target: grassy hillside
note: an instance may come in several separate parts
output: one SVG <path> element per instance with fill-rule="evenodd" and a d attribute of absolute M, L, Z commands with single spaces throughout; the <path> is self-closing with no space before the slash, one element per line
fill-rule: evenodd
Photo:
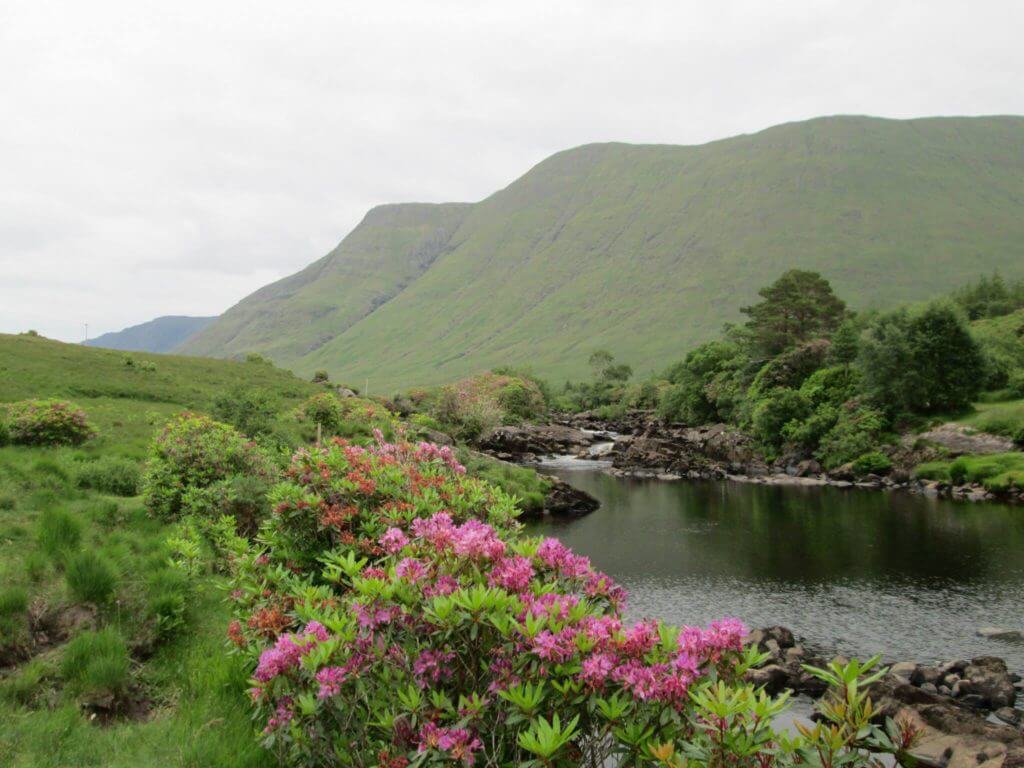
<path fill-rule="evenodd" d="M 584 375 L 590 351 L 603 346 L 640 373 L 659 368 L 715 334 L 781 272 L 794 266 L 820 271 L 855 308 L 885 307 L 946 292 L 984 272 L 998 271 L 1011 278 L 1024 276 L 1024 117 L 942 118 L 900 121 L 840 116 L 786 125 L 697 147 L 608 144 L 584 146 L 548 158 L 505 189 L 470 208 L 458 208 L 460 222 L 432 263 L 414 279 L 393 265 L 407 263 L 402 252 L 380 248 L 367 274 L 327 282 L 327 273 L 344 269 L 367 221 L 331 255 L 293 278 L 288 291 L 275 284 L 247 299 L 185 348 L 203 354 L 232 355 L 244 349 L 257 349 L 304 374 L 324 367 L 340 380 L 369 381 L 373 391 L 446 381 L 499 364 L 531 365 L 541 375 L 557 378 Z M 282 319 L 345 315 L 312 344 L 304 323 Z M 380 281 L 394 297 L 367 312 L 370 280 Z M 253 331 L 234 332 L 243 306 Z M 384 233 L 374 229 L 374 243 L 385 243 Z"/>
<path fill-rule="evenodd" d="M 117 332 L 107 333 L 84 342 L 84 345 L 118 350 L 163 353 L 169 352 L 215 320 L 214 317 L 164 316 L 145 323 L 129 327 Z"/>
<path fill-rule="evenodd" d="M 370 211 L 353 232 L 328 255 L 296 274 L 264 287 L 227 311 L 216 323 L 185 342 L 179 350 L 187 354 L 235 356 L 257 349 L 282 364 L 292 365 L 390 300 L 423 273 L 446 248 L 449 239 L 471 206 L 460 204 L 404 204 L 381 206 Z"/>
<path fill-rule="evenodd" d="M 302 399 L 322 389 L 266 362 L 244 362 L 141 353 L 132 353 L 131 358 L 138 363 L 145 361 L 155 363 L 155 370 L 147 371 L 138 366 L 127 367 L 123 352 L 81 347 L 32 336 L 0 334 L 0 402 L 43 397 L 67 398 L 82 406 L 100 431 L 100 438 L 89 446 L 99 451 L 111 447 L 122 453 L 141 454 L 152 433 L 173 414 L 185 409 L 209 410 L 214 398 L 240 384 L 266 391 L 277 398 L 282 411 L 294 406 Z"/>

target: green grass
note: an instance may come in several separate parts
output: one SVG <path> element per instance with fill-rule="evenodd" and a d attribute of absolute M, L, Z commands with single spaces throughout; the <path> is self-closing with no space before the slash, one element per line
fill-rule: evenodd
<path fill-rule="evenodd" d="M 87 550 L 70 556 L 65 565 L 65 580 L 70 594 L 76 602 L 104 605 L 111 600 L 117 585 L 117 576 L 110 564 L 91 550 Z"/>
<path fill-rule="evenodd" d="M 197 353 L 228 356 L 255 349 L 307 376 L 322 367 L 334 378 L 389 395 L 403 387 L 444 383 L 500 365 L 528 365 L 538 374 L 555 382 L 588 376 L 587 358 L 595 348 L 606 348 L 641 375 L 663 368 L 700 342 L 718 336 L 723 321 L 735 321 L 760 289 L 791 267 L 819 270 L 853 308 L 886 308 L 943 294 L 995 269 L 1008 279 L 1024 278 L 1024 119 L 1017 117 L 886 120 L 862 117 L 833 117 L 793 123 L 700 146 L 589 145 L 555 154 L 492 196 L 469 207 L 392 206 L 376 209 L 331 253 L 302 272 L 253 293 L 182 348 Z"/>
<path fill-rule="evenodd" d="M 101 435 L 81 448 L 82 456 L 103 454 L 142 458 L 154 432 L 175 414 L 185 410 L 210 412 L 215 397 L 240 384 L 269 392 L 278 404 L 283 429 L 295 432 L 297 428 L 287 417 L 301 401 L 322 388 L 269 364 L 216 360 L 144 353 L 131 353 L 135 361 L 153 361 L 157 370 L 150 372 L 124 365 L 122 352 L 65 344 L 39 337 L 0 334 L 0 403 L 40 397 L 67 398 L 83 408 Z"/>
<path fill-rule="evenodd" d="M 1004 402 L 976 403 L 973 412 L 957 419 L 958 422 L 972 427 L 978 430 L 1013 438 L 1024 434 L 1024 399 L 1018 399 Z"/>
<path fill-rule="evenodd" d="M 74 693 L 92 695 L 104 693 L 119 695 L 128 687 L 130 660 L 125 640 L 115 628 L 108 628 L 103 630 L 83 632 L 71 640 L 64 650 L 61 665 L 61 675 Z"/>
<path fill-rule="evenodd" d="M 939 480 L 959 485 L 967 483 L 980 484 L 988 490 L 995 492 L 1004 492 L 1014 488 L 1024 488 L 1024 452 L 1012 452 L 1012 453 L 971 456 L 962 456 L 947 462 L 932 462 L 920 465 L 916 470 L 916 475 L 921 479 Z"/>

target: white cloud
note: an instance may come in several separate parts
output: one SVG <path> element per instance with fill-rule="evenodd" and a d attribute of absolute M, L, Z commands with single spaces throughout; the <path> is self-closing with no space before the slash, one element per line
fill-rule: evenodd
<path fill-rule="evenodd" d="M 0 13 L 0 332 L 34 328 L 59 339 L 78 340 L 87 321 L 93 335 L 169 313 L 215 314 L 271 279 L 293 272 L 327 252 L 376 203 L 411 200 L 481 199 L 554 151 L 596 140 L 696 143 L 821 114 L 866 113 L 893 117 L 1024 112 L 1024 51 L 1015 37 L 1024 24 L 1024 5 L 1010 2 L 915 1 L 691 2 L 337 2 L 72 2 L 4 0 Z"/>

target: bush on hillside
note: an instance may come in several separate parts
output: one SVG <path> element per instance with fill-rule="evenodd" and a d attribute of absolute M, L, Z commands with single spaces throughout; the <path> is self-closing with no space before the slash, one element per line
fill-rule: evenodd
<path fill-rule="evenodd" d="M 348 397 L 342 398 L 330 392 L 322 392 L 310 396 L 297 410 L 296 417 L 299 421 L 312 427 L 308 436 L 311 440 L 316 434 L 315 428 L 319 424 L 322 438 L 338 437 L 365 442 L 373 441 L 374 430 L 379 430 L 389 436 L 393 435 L 398 426 L 394 416 L 386 407 L 374 401 L 358 397 Z"/>
<path fill-rule="evenodd" d="M 274 425 L 278 407 L 274 398 L 266 391 L 246 386 L 239 385 L 226 392 L 218 394 L 213 401 L 212 414 L 217 420 L 231 425 L 244 434 L 252 438 L 270 433 Z"/>
<path fill-rule="evenodd" d="M 97 433 L 88 420 L 85 412 L 70 402 L 57 400 L 26 400 L 7 405 L 7 431 L 10 442 L 14 444 L 40 446 L 79 445 L 95 437 Z"/>
<path fill-rule="evenodd" d="M 873 451 L 862 455 L 853 461 L 853 470 L 857 476 L 861 476 L 870 474 L 879 475 L 887 474 L 892 469 L 892 461 L 887 455 L 878 451 Z"/>
<path fill-rule="evenodd" d="M 78 487 L 91 489 L 108 494 L 126 497 L 135 496 L 139 491 L 142 479 L 142 473 L 138 463 L 130 459 L 114 456 L 104 456 L 93 461 L 83 462 L 76 466 L 74 472 L 75 482 Z"/>
<path fill-rule="evenodd" d="M 250 697 L 265 745 L 289 766 L 481 764 L 593 768 L 609 764 L 677 766 L 684 751 L 691 766 L 816 764 L 814 754 L 853 768 L 868 764 L 852 748 L 882 744 L 882 731 L 869 724 L 870 704 L 853 685 L 863 670 L 857 663 L 819 674 L 839 685 L 825 724 L 795 740 L 781 739 L 769 725 L 784 705 L 742 681 L 743 673 L 760 659 L 756 649 L 743 650 L 744 627 L 735 620 L 714 621 L 708 629 L 677 628 L 650 621 L 629 626 L 622 617 L 624 595 L 612 580 L 556 540 L 517 537 L 510 500 L 487 484 L 467 479 L 449 452 L 436 446 L 380 443 L 368 450 L 342 442 L 298 453 L 287 483 L 275 490 L 275 511 L 264 525 L 259 547 L 239 552 L 235 560 L 235 616 L 228 635 L 253 670 Z M 903 752 L 912 742 L 912 730 L 894 727 L 891 751 Z"/>
<path fill-rule="evenodd" d="M 853 401 L 841 407 L 835 424 L 822 439 L 816 456 L 828 470 L 853 461 L 858 457 L 874 451 L 884 440 L 884 433 L 886 421 L 884 415 L 875 409 L 864 407 Z"/>
<path fill-rule="evenodd" d="M 488 372 L 442 388 L 433 401 L 430 414 L 440 423 L 442 429 L 460 440 L 475 441 L 500 424 L 516 424 L 541 418 L 546 411 L 546 401 L 541 389 L 533 380 L 522 377 Z"/>
<path fill-rule="evenodd" d="M 749 359 L 738 344 L 730 340 L 708 342 L 691 351 L 682 362 L 671 367 L 665 375 L 670 384 L 662 393 L 659 404 L 659 416 L 666 421 L 696 424 L 731 420 L 746 392 L 745 371 L 749 364 Z"/>
<path fill-rule="evenodd" d="M 153 441 L 143 480 L 143 495 L 145 503 L 151 513 L 167 518 L 173 518 L 190 511 L 185 503 L 186 496 L 197 489 L 205 489 L 239 475 L 256 477 L 269 480 L 275 475 L 272 466 L 256 445 L 231 427 L 201 415 L 184 413 L 168 423 Z"/>
<path fill-rule="evenodd" d="M 771 390 L 760 400 L 754 408 L 751 420 L 751 427 L 754 437 L 765 446 L 776 450 L 782 447 L 787 438 L 784 429 L 789 422 L 799 422 L 807 416 L 809 408 L 808 403 L 798 391 L 782 387 Z"/>

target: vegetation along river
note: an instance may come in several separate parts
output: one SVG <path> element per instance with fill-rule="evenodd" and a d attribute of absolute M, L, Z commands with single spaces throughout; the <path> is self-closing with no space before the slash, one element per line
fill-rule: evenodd
<path fill-rule="evenodd" d="M 738 616 L 751 627 L 783 624 L 821 648 L 863 657 L 880 652 L 887 661 L 942 661 L 988 654 L 1004 657 L 1012 670 L 1024 671 L 1024 644 L 982 638 L 976 634 L 980 627 L 1000 626 L 1024 630 L 1024 509 L 991 503 L 956 502 L 908 494 L 798 487 L 766 486 L 723 481 L 671 482 L 617 478 L 571 459 L 541 467 L 601 500 L 601 509 L 580 520 L 530 523 L 530 533 L 554 536 L 584 554 L 628 589 L 631 617 L 654 617 L 675 623 L 702 624 L 722 615 Z"/>

